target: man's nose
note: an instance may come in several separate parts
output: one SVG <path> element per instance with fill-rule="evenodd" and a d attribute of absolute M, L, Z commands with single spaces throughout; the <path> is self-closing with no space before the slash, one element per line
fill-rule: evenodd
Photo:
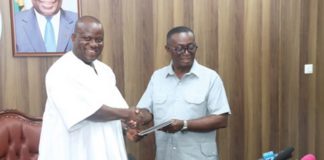
<path fill-rule="evenodd" d="M 93 39 L 90 41 L 90 46 L 93 47 L 97 47 L 99 43 L 95 41 L 97 40 Z"/>
<path fill-rule="evenodd" d="M 188 50 L 188 48 L 185 48 L 184 51 L 183 55 L 184 54 L 191 54 Z"/>

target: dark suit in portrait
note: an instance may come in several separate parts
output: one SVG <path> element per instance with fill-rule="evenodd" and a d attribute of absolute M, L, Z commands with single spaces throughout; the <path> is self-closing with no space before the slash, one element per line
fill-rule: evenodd
<path fill-rule="evenodd" d="M 42 36 L 41 32 L 39 28 L 34 8 L 32 8 L 25 11 L 20 12 L 15 15 L 15 22 L 16 44 L 16 52 L 46 52 L 46 48 Z M 59 31 L 56 50 L 58 52 L 67 52 L 72 50 L 72 46 L 71 35 L 73 33 L 75 24 L 78 18 L 77 13 L 60 9 L 60 13 L 61 15 L 59 25 Z"/>

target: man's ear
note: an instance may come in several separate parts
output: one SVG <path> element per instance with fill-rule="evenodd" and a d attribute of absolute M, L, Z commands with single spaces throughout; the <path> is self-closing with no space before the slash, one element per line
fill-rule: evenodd
<path fill-rule="evenodd" d="M 165 45 L 165 49 L 167 54 L 172 56 L 172 51 L 171 51 L 169 46 L 167 45 Z"/>
<path fill-rule="evenodd" d="M 169 52 L 169 48 L 166 44 L 165 46 L 165 50 L 168 52 Z"/>
<path fill-rule="evenodd" d="M 76 38 L 76 34 L 74 33 L 73 32 L 71 36 L 72 42 L 74 42 Z"/>

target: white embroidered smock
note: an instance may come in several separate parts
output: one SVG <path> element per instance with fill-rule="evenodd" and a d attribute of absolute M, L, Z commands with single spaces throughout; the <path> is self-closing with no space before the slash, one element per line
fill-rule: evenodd
<path fill-rule="evenodd" d="M 86 119 L 100 108 L 104 104 L 111 107 L 127 108 L 128 106 L 116 86 L 115 76 L 112 70 L 105 64 L 97 60 L 93 62 L 97 75 L 92 67 L 86 64 L 78 58 L 72 52 L 68 52 L 53 64 L 46 75 L 46 83 L 47 99 L 45 111 L 43 117 L 43 122 L 40 141 L 39 154 L 39 160 L 127 160 L 121 124 L 121 120 L 115 120 L 107 122 L 93 122 Z"/>

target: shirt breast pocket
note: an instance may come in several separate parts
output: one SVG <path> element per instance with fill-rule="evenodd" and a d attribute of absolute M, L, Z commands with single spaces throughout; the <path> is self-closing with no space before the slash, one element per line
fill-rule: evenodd
<path fill-rule="evenodd" d="M 155 118 L 154 119 L 158 121 L 164 120 L 168 114 L 168 112 L 170 108 L 166 105 L 167 101 L 167 95 L 163 94 L 156 94 L 158 95 L 153 95 L 152 100 L 153 98 L 153 113 Z"/>
<path fill-rule="evenodd" d="M 205 96 L 201 94 L 195 94 L 189 93 L 184 95 L 186 96 L 184 97 L 186 102 L 190 104 L 198 104 L 196 105 L 202 104 L 205 100 Z"/>
<path fill-rule="evenodd" d="M 203 94 L 186 94 L 184 98 L 186 103 L 186 113 L 191 116 L 188 117 L 192 118 L 196 118 L 204 116 L 207 114 L 207 109 L 205 97 Z"/>
<path fill-rule="evenodd" d="M 164 104 L 165 103 L 167 98 L 166 94 L 155 94 L 153 97 L 153 103 L 156 104 Z"/>

